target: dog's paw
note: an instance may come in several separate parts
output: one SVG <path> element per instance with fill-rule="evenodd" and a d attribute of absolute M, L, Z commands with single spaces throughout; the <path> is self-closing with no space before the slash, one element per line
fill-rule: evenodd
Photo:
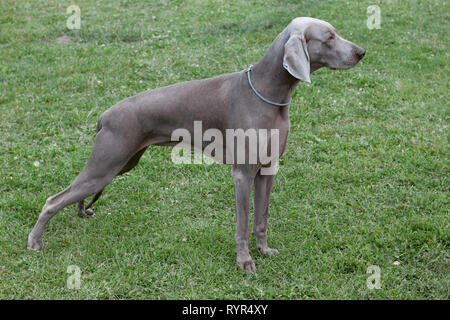
<path fill-rule="evenodd" d="M 93 210 L 91 209 L 82 209 L 84 210 L 79 210 L 78 213 L 79 216 L 84 218 L 94 216 L 95 214 Z"/>
<path fill-rule="evenodd" d="M 279 254 L 279 251 L 277 249 L 273 249 L 268 247 L 258 247 L 258 250 L 261 255 L 266 256 L 274 256 Z"/>
<path fill-rule="evenodd" d="M 85 211 L 85 215 L 88 216 L 94 216 L 95 214 L 93 210 L 89 208 L 90 209 L 86 209 Z"/>
<path fill-rule="evenodd" d="M 249 273 L 254 274 L 256 273 L 256 267 L 252 259 L 250 257 L 250 259 L 243 261 L 238 261 L 238 264 L 241 270 L 245 271 Z"/>
<path fill-rule="evenodd" d="M 39 251 L 42 249 L 42 240 L 39 238 L 37 238 L 33 237 L 30 233 L 28 240 L 27 248 L 30 250 Z"/>

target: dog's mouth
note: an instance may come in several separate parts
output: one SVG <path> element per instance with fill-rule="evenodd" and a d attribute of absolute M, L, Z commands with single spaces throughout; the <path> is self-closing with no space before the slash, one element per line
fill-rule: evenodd
<path fill-rule="evenodd" d="M 330 66 L 328 67 L 329 69 L 334 71 L 339 70 L 344 70 L 349 69 L 356 65 L 359 61 L 355 61 L 351 63 L 349 63 L 347 62 L 335 67 Z"/>

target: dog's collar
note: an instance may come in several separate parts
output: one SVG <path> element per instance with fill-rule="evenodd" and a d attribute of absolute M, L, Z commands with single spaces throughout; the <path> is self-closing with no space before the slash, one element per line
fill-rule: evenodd
<path fill-rule="evenodd" d="M 246 70 L 248 82 L 250 86 L 253 91 L 260 99 L 269 104 L 280 107 L 290 105 L 291 101 L 291 99 L 289 102 L 285 103 L 277 103 L 270 100 L 266 98 L 259 93 L 253 85 L 251 80 L 250 73 L 251 69 L 253 66 L 254 65 L 250 65 L 248 69 Z"/>

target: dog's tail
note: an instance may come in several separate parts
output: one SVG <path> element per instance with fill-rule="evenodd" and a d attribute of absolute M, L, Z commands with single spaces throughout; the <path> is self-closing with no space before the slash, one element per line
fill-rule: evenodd
<path fill-rule="evenodd" d="M 97 123 L 96 131 L 97 133 L 101 130 L 102 126 L 102 116 L 100 116 Z"/>

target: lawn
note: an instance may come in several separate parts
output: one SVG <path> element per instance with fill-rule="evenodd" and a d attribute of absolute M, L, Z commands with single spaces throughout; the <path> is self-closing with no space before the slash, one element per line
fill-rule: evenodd
<path fill-rule="evenodd" d="M 0 299 L 421 299 L 448 299 L 450 290 L 449 173 L 449 3 L 445 1 L 295 1 L 257 0 L 209 1 L 203 0 L 167 1 L 44 1 L 2 0 L 0 8 Z M 235 261 L 233 185 L 228 165 L 173 165 L 170 148 L 150 147 L 136 169 L 114 180 L 94 207 L 95 217 L 79 218 L 73 205 L 64 209 L 50 221 L 43 237 L 45 248 L 40 254 L 26 249 L 27 238 L 47 197 L 67 187 L 83 167 L 91 151 L 98 116 L 116 102 L 150 88 L 242 70 L 259 60 L 277 35 L 297 16 L 311 16 L 331 22 L 343 36 L 368 50 L 365 59 L 353 69 L 345 71 L 320 70 L 311 76 L 312 84 L 302 84 L 296 89 L 290 109 L 291 131 L 286 151 L 281 161 L 270 204 L 268 243 L 281 252 L 277 257 L 259 257 L 253 235 L 249 246 L 258 269 L 255 276 L 240 271 Z M 81 29 L 68 30 L 66 9 L 74 3 L 81 8 Z M 368 5 L 378 4 L 381 10 L 381 29 L 370 29 L 366 26 Z M 381 289 L 367 287 L 368 266 L 379 266 Z M 79 290 L 67 285 L 71 264 L 82 272 Z"/>

